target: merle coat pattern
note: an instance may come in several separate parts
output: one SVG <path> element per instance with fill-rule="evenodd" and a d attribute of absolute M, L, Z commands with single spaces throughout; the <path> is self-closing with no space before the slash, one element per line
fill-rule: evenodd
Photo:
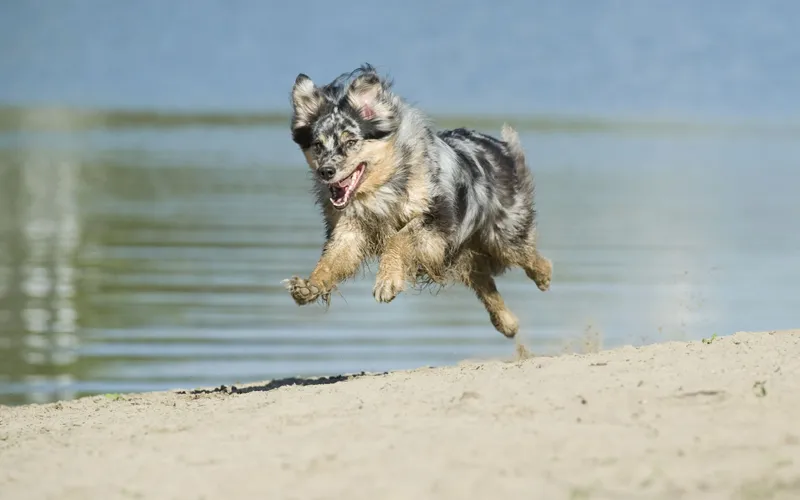
<path fill-rule="evenodd" d="M 424 114 L 392 91 L 392 83 L 367 64 L 322 86 L 318 86 L 304 73 L 297 76 L 292 91 L 292 138 L 303 152 L 314 179 L 314 190 L 325 222 L 326 239 L 319 261 L 307 280 L 296 276 L 284 282 L 298 306 L 329 298 L 337 284 L 355 275 L 367 259 L 380 259 L 373 295 L 380 302 L 390 302 L 409 284 L 446 284 L 459 281 L 473 290 L 485 307 L 496 330 L 511 338 L 518 332 L 518 320 L 504 303 L 493 279 L 513 266 L 521 267 L 542 291 L 549 289 L 553 264 L 536 249 L 536 212 L 534 206 L 534 180 L 515 130 L 505 125 L 499 138 L 462 128 L 437 132 Z"/>

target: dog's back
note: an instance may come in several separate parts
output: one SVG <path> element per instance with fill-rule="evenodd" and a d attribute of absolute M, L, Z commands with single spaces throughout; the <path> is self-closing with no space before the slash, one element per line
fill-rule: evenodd
<path fill-rule="evenodd" d="M 516 133 L 510 126 L 504 126 L 501 136 L 502 140 L 486 134 L 462 128 L 442 131 L 437 134 L 440 140 L 439 147 L 448 149 L 452 154 L 440 154 L 438 163 L 430 165 L 436 195 L 432 199 L 432 212 L 436 214 L 435 221 L 441 231 L 446 233 L 452 250 L 467 245 L 479 245 L 482 250 L 497 254 L 515 247 L 525 246 L 533 242 L 535 218 L 533 177 L 528 167 Z"/>

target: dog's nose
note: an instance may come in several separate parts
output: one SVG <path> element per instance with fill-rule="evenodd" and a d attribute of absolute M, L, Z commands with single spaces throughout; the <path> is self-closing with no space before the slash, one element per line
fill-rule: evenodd
<path fill-rule="evenodd" d="M 335 176 L 336 172 L 335 168 L 328 166 L 319 169 L 319 175 L 326 181 L 331 179 Z"/>

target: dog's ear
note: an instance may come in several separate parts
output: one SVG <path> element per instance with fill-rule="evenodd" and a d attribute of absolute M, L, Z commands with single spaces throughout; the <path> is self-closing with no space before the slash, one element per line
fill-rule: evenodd
<path fill-rule="evenodd" d="M 291 97 L 293 108 L 293 118 L 292 129 L 309 126 L 319 112 L 324 100 L 322 92 L 307 75 L 301 73 L 297 76 L 292 89 Z"/>
<path fill-rule="evenodd" d="M 349 86 L 347 92 L 348 101 L 358 112 L 364 120 L 388 124 L 392 120 L 393 110 L 390 96 L 388 94 L 388 86 L 374 70 L 367 70 L 354 79 Z"/>

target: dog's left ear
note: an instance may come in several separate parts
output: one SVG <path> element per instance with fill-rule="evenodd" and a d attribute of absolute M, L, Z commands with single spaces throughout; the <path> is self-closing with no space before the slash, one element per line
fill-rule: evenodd
<path fill-rule="evenodd" d="M 385 83 L 376 72 L 369 70 L 358 76 L 350 85 L 347 92 L 348 99 L 350 103 L 359 113 L 364 120 L 373 121 L 385 121 L 390 120 L 392 113 L 391 102 L 386 94 L 387 88 Z"/>

